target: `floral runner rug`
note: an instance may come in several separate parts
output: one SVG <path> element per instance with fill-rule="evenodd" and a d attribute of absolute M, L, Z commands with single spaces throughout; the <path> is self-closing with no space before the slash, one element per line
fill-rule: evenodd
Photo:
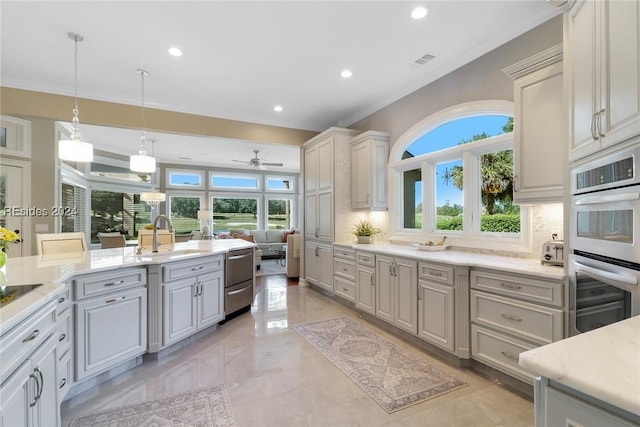
<path fill-rule="evenodd" d="M 383 337 L 347 318 L 343 317 L 322 321 L 312 322 L 294 325 L 295 330 L 299 333 L 384 409 L 391 413 L 468 385 L 452 375 L 430 364 L 425 355 L 402 348 Z"/>
<path fill-rule="evenodd" d="M 183 393 L 160 399 L 116 408 L 88 415 L 77 416 L 71 423 L 69 427 L 75 427 L 156 426 L 236 426 L 234 416 L 224 383 L 214 387 L 205 388 Z"/>

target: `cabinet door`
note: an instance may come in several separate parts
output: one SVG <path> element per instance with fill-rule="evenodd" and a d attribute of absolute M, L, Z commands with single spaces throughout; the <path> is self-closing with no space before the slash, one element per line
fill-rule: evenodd
<path fill-rule="evenodd" d="M 305 263 L 305 275 L 306 279 L 314 283 L 318 282 L 320 278 L 319 277 L 320 268 L 319 251 L 317 244 L 306 244 L 305 247 L 304 261 Z"/>
<path fill-rule="evenodd" d="M 163 325 L 163 345 L 166 346 L 178 341 L 194 333 L 197 329 L 196 286 L 195 287 L 196 278 L 194 277 L 168 283 L 163 285 L 163 308 L 164 312 Z"/>
<path fill-rule="evenodd" d="M 318 196 L 314 193 L 305 196 L 305 207 L 304 211 L 305 225 L 305 237 L 313 239 L 318 237 Z"/>
<path fill-rule="evenodd" d="M 375 270 L 370 267 L 366 267 L 358 265 L 356 273 L 356 308 L 368 313 L 375 315 L 375 295 L 376 291 L 375 280 Z"/>
<path fill-rule="evenodd" d="M 418 335 L 425 340 L 449 351 L 453 352 L 455 343 L 454 338 L 455 325 L 454 306 L 454 288 L 436 283 L 420 280 L 419 285 L 418 297 L 419 301 L 419 318 Z"/>
<path fill-rule="evenodd" d="M 37 397 L 37 403 L 32 409 L 32 421 L 31 425 L 38 426 L 60 425 L 59 406 L 58 401 L 56 368 L 57 364 L 56 349 L 56 341 L 52 336 L 31 357 L 32 373 L 39 378 L 39 389 Z"/>
<path fill-rule="evenodd" d="M 224 317 L 224 284 L 222 272 L 217 272 L 204 275 L 198 276 L 199 288 L 199 295 L 197 301 L 198 306 L 197 309 L 198 316 L 197 325 L 198 329 L 206 327 L 220 322 Z"/>
<path fill-rule="evenodd" d="M 569 35 L 569 58 L 571 103 L 573 128 L 571 137 L 573 157 L 579 157 L 594 151 L 599 147 L 598 143 L 594 138 L 593 118 L 595 113 L 600 110 L 598 87 L 597 82 L 599 77 L 596 73 L 596 65 L 600 59 L 597 51 L 599 44 L 596 28 L 596 10 L 599 6 L 598 1 L 594 0 L 583 0 L 577 2 L 567 15 L 566 24 Z"/>
<path fill-rule="evenodd" d="M 369 142 L 363 142 L 353 146 L 351 151 L 352 159 L 352 209 L 364 209 L 370 207 L 370 203 L 369 184 L 371 180 L 370 155 L 371 148 Z"/>
<path fill-rule="evenodd" d="M 395 315 L 394 311 L 395 305 L 394 278 L 392 270 L 394 259 L 391 257 L 376 255 L 376 270 L 375 274 L 376 280 L 375 311 L 377 317 L 393 324 Z"/>
<path fill-rule="evenodd" d="M 318 191 L 333 190 L 334 170 L 333 136 L 318 144 L 317 164 L 318 170 Z"/>
<path fill-rule="evenodd" d="M 317 225 L 318 229 L 317 238 L 329 242 L 333 242 L 333 193 L 331 192 L 318 193 Z"/>
<path fill-rule="evenodd" d="M 332 247 L 318 246 L 319 272 L 318 285 L 330 292 L 333 292 L 333 252 Z"/>
<path fill-rule="evenodd" d="M 304 161 L 304 167 L 305 193 L 311 193 L 317 191 L 318 187 L 318 152 L 317 147 L 312 147 L 305 150 Z"/>
<path fill-rule="evenodd" d="M 515 80 L 514 87 L 515 120 L 514 139 L 514 171 L 516 182 L 513 201 L 521 203 L 529 203 L 539 201 L 555 201 L 562 202 L 568 149 L 566 138 L 563 93 L 563 70 L 562 61 L 556 63 Z"/>
<path fill-rule="evenodd" d="M 76 381 L 109 369 L 124 361 L 142 354 L 147 351 L 147 288 L 138 288 L 130 291 L 80 301 L 76 303 L 76 315 L 77 341 Z"/>
<path fill-rule="evenodd" d="M 605 48 L 602 57 L 602 62 L 608 61 L 608 67 L 603 67 L 602 73 L 603 79 L 602 88 L 609 91 L 604 96 L 606 101 L 601 105 L 605 110 L 602 118 L 604 130 L 603 146 L 608 146 L 632 137 L 640 132 L 640 46 L 639 42 L 640 32 L 640 1 L 636 0 L 626 1 L 613 0 L 601 5 L 601 10 L 605 18 L 604 22 L 606 26 L 601 38 Z"/>
<path fill-rule="evenodd" d="M 413 334 L 417 334 L 417 262 L 398 258 L 395 261 L 395 266 L 394 270 L 395 276 L 395 325 Z"/>
<path fill-rule="evenodd" d="M 31 362 L 27 361 L 11 376 L 7 382 L 0 387 L 0 426 L 4 427 L 25 426 L 29 425 L 31 410 L 30 403 L 34 402 L 36 389 L 35 382 L 35 378 L 29 376 L 32 372 Z"/>

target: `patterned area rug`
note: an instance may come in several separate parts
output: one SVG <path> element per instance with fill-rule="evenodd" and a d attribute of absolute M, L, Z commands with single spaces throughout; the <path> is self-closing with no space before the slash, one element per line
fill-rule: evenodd
<path fill-rule="evenodd" d="M 215 387 L 205 388 L 184 393 L 157 400 L 144 402 L 139 404 L 121 407 L 89 415 L 77 417 L 71 422 L 70 427 L 107 427 L 144 426 L 148 427 L 175 426 L 185 427 L 190 426 L 206 427 L 211 426 L 236 426 L 235 421 L 225 385 L 221 384 Z"/>
<path fill-rule="evenodd" d="M 295 329 L 347 376 L 389 413 L 400 410 L 467 385 L 466 383 L 428 363 L 425 356 L 404 349 L 347 318 L 339 318 L 328 320 L 294 325 Z"/>

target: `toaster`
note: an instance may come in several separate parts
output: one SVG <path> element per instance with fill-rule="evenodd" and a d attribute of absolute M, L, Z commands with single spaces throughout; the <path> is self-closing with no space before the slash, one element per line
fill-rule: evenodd
<path fill-rule="evenodd" d="M 544 264 L 562 266 L 564 265 L 564 242 L 560 240 L 554 240 L 556 239 L 547 241 L 542 245 L 541 258 L 541 263 Z"/>

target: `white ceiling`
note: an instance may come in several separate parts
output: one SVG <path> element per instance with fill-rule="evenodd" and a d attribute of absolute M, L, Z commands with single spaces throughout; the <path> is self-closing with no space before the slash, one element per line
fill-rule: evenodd
<path fill-rule="evenodd" d="M 150 73 L 145 82 L 145 103 L 148 107 L 265 124 L 320 131 L 332 126 L 346 126 L 455 69 L 558 14 L 545 0 L 405 1 L 110 1 L 5 1 L 0 2 L 1 46 L 0 83 L 4 86 L 73 96 L 73 43 L 66 35 L 71 31 L 85 36 L 78 46 L 78 97 L 136 105 L 141 104 L 141 83 L 135 69 L 143 68 Z M 158 139 L 155 152 L 160 161 L 238 167 L 231 159 L 249 159 L 257 147 L 268 161 L 284 161 L 286 170 L 299 168 L 299 149 L 238 141 L 217 140 L 149 133 L 149 137 Z M 105 130 L 81 124 L 81 134 L 98 148 L 128 154 L 136 150 L 140 132 L 120 130 Z M 408 16 L 415 5 L 423 4 L 430 10 L 426 18 L 416 22 Z M 179 59 L 166 54 L 170 46 L 179 46 L 185 54 Z M 413 63 L 428 52 L 436 57 L 424 66 Z M 346 68 L 353 70 L 353 77 L 343 80 L 339 73 Z M 285 110 L 276 114 L 272 106 L 281 104 Z"/>

